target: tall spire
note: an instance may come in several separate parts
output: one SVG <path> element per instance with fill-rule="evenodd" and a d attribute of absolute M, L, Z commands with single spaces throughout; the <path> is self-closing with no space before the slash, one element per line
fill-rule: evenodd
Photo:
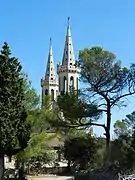
<path fill-rule="evenodd" d="M 70 22 L 70 18 L 68 17 L 67 31 L 64 50 L 62 62 L 63 67 L 64 66 L 68 66 L 76 64 L 75 63 L 74 51 L 73 46 L 71 34 L 70 24 L 69 20 Z"/>
<path fill-rule="evenodd" d="M 56 77 L 55 74 L 54 61 L 53 57 L 52 44 L 52 40 L 50 37 L 50 44 L 49 49 L 48 60 L 46 70 L 45 79 L 49 81 L 50 80 L 55 80 Z"/>
<path fill-rule="evenodd" d="M 70 22 L 70 17 L 68 17 L 68 21 L 67 30 L 67 37 L 71 37 Z"/>

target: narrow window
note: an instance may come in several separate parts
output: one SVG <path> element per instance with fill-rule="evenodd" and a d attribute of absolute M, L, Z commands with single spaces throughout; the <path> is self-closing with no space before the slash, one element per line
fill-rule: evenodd
<path fill-rule="evenodd" d="M 45 95 L 48 95 L 48 89 L 45 90 Z"/>
<path fill-rule="evenodd" d="M 67 86 L 67 80 L 65 76 L 64 75 L 63 84 L 63 91 L 66 92 Z"/>
<path fill-rule="evenodd" d="M 72 92 L 74 87 L 74 79 L 72 75 L 70 78 L 70 92 Z"/>
<path fill-rule="evenodd" d="M 54 100 L 54 91 L 55 90 L 51 89 L 51 98 L 53 102 Z"/>

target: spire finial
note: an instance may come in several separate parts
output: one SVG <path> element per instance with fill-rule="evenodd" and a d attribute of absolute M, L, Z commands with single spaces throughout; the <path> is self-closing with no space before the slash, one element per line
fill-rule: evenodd
<path fill-rule="evenodd" d="M 70 37 L 71 36 L 70 27 L 70 17 L 68 17 L 67 32 L 67 37 Z"/>
<path fill-rule="evenodd" d="M 50 45 L 52 45 L 52 38 L 50 36 Z"/>
<path fill-rule="evenodd" d="M 49 51 L 49 55 L 52 55 L 52 38 L 50 36 L 50 44 Z"/>
<path fill-rule="evenodd" d="M 68 27 L 70 23 L 70 17 L 68 17 Z"/>

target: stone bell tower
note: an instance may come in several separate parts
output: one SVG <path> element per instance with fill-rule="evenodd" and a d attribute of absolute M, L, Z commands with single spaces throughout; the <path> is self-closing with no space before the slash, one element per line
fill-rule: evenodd
<path fill-rule="evenodd" d="M 71 31 L 70 27 L 69 18 L 68 19 L 67 31 L 66 35 L 64 51 L 63 55 L 62 64 L 57 65 L 57 71 L 59 79 L 59 91 L 60 93 L 63 92 L 65 93 L 66 92 L 68 93 L 72 91 L 73 87 L 76 90 L 78 90 L 79 86 L 78 88 L 79 74 L 80 70 L 77 61 L 75 60 L 73 44 L 71 35 Z"/>
<path fill-rule="evenodd" d="M 42 94 L 42 98 L 45 95 L 50 95 L 52 100 L 52 101 L 56 101 L 58 93 L 58 83 L 57 78 L 55 73 L 55 69 L 53 56 L 52 45 L 52 41 L 50 37 L 50 44 L 48 58 L 46 69 L 45 78 L 44 76 L 41 80 Z"/>

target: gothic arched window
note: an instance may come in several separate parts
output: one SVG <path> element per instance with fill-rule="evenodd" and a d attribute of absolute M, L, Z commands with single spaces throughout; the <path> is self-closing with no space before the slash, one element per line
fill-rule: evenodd
<path fill-rule="evenodd" d="M 63 91 L 66 92 L 67 90 L 67 79 L 64 75 L 63 82 Z"/>
<path fill-rule="evenodd" d="M 70 92 L 72 92 L 74 87 L 74 79 L 72 75 L 70 78 Z"/>
<path fill-rule="evenodd" d="M 54 101 L 54 91 L 55 90 L 51 89 L 51 100 Z"/>
<path fill-rule="evenodd" d="M 59 76 L 59 92 L 61 92 L 61 78 Z"/>
<path fill-rule="evenodd" d="M 45 89 L 45 95 L 48 95 L 48 89 Z"/>
<path fill-rule="evenodd" d="M 76 88 L 78 91 L 78 76 L 76 79 Z"/>

